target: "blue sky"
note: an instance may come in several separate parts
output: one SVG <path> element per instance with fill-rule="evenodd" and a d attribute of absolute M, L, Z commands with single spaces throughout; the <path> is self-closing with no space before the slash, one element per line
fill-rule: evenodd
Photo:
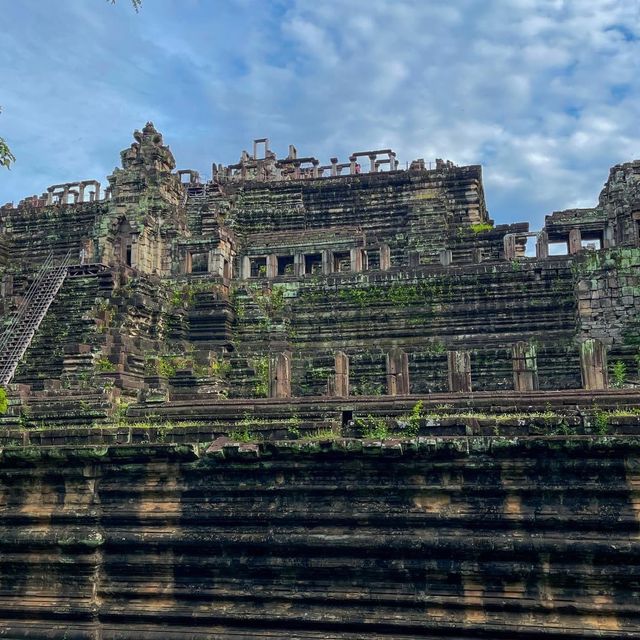
<path fill-rule="evenodd" d="M 0 171 L 0 204 L 43 191 L 50 184 L 83 179 L 103 179 L 119 162 L 119 151 L 131 144 L 131 132 L 151 119 L 174 151 L 179 168 L 193 168 L 208 176 L 211 162 L 235 163 L 253 138 L 268 136 L 278 155 L 286 155 L 288 143 L 295 144 L 301 154 L 345 159 L 351 151 L 392 147 L 400 160 L 447 158 L 459 164 L 482 163 L 489 211 L 497 222 L 529 220 L 536 229 L 553 209 L 594 205 L 611 165 L 640 157 L 640 0 L 287 0 L 145 0 L 138 15 L 127 0 L 113 5 L 101 0 L 0 0 L 0 132 L 18 159 L 11 171 Z"/>

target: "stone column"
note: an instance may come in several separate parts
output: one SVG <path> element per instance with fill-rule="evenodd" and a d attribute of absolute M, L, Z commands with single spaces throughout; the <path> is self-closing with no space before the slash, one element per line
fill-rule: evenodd
<path fill-rule="evenodd" d="M 471 369 L 471 359 L 469 351 L 447 351 L 448 373 L 448 383 L 450 392 L 472 392 Z"/>
<path fill-rule="evenodd" d="M 452 251 L 448 249 L 443 249 L 445 250 L 440 250 L 439 255 L 441 265 L 446 267 L 451 265 L 452 261 Z"/>
<path fill-rule="evenodd" d="M 283 352 L 271 357 L 269 363 L 269 396 L 275 398 L 287 398 L 291 397 L 291 357 L 289 352 Z"/>
<path fill-rule="evenodd" d="M 377 172 L 377 168 L 376 161 L 377 155 L 375 154 L 370 154 L 368 155 L 370 162 L 370 172 L 373 173 Z"/>
<path fill-rule="evenodd" d="M 249 279 L 251 275 L 251 264 L 249 256 L 244 256 L 240 258 L 241 262 L 241 269 L 240 267 L 241 275 L 241 279 Z"/>
<path fill-rule="evenodd" d="M 514 234 L 506 234 L 503 241 L 504 245 L 504 256 L 505 260 L 512 260 L 516 259 L 516 238 Z"/>
<path fill-rule="evenodd" d="M 548 258 L 549 254 L 549 244 L 548 235 L 545 231 L 541 231 L 537 236 L 536 245 L 536 257 L 539 259 L 544 259 Z"/>
<path fill-rule="evenodd" d="M 515 391 L 521 392 L 537 390 L 539 387 L 538 378 L 536 348 L 533 344 L 524 341 L 516 343 L 512 347 L 512 359 L 513 367 L 514 387 Z"/>
<path fill-rule="evenodd" d="M 338 158 L 335 157 L 330 159 L 331 165 L 331 176 L 335 178 L 338 174 L 337 163 L 338 165 Z"/>
<path fill-rule="evenodd" d="M 297 252 L 294 256 L 294 274 L 297 278 L 305 275 L 305 255 Z"/>
<path fill-rule="evenodd" d="M 484 252 L 482 248 L 474 248 L 472 251 L 472 259 L 474 264 L 479 264 L 483 262 L 484 254 Z"/>
<path fill-rule="evenodd" d="M 278 271 L 278 262 L 276 254 L 272 254 L 267 256 L 266 261 L 266 274 L 268 279 L 273 279 L 277 277 Z"/>
<path fill-rule="evenodd" d="M 350 249 L 350 257 L 351 271 L 356 272 L 362 272 L 364 263 L 363 254 L 363 248 L 355 247 Z"/>
<path fill-rule="evenodd" d="M 583 388 L 586 390 L 603 390 L 608 388 L 608 380 L 607 357 L 605 345 L 600 341 L 595 339 L 588 339 L 579 344 L 581 371 Z"/>
<path fill-rule="evenodd" d="M 333 254 L 331 250 L 326 249 L 322 251 L 322 273 L 327 276 L 333 272 Z"/>
<path fill-rule="evenodd" d="M 581 232 L 579 228 L 575 228 L 570 230 L 569 235 L 568 246 L 568 250 L 569 254 L 575 254 L 579 253 L 582 249 L 581 238 Z"/>
<path fill-rule="evenodd" d="M 343 352 L 337 352 L 335 356 L 335 365 L 334 386 L 334 395 L 338 397 L 349 397 L 349 358 L 347 354 Z"/>
<path fill-rule="evenodd" d="M 615 246 L 615 239 L 612 225 L 608 222 L 605 226 L 603 234 L 603 248 L 610 248 Z"/>
<path fill-rule="evenodd" d="M 350 165 L 350 174 L 352 174 L 352 175 L 356 173 L 356 167 L 357 159 L 354 155 L 349 157 Z"/>
<path fill-rule="evenodd" d="M 390 254 L 390 249 L 388 245 L 380 245 L 380 270 L 385 271 L 389 269 L 391 265 Z"/>
<path fill-rule="evenodd" d="M 85 187 L 86 187 L 85 183 L 79 183 L 78 188 L 78 195 L 77 202 L 79 203 L 83 203 L 84 201 L 84 197 Z"/>
<path fill-rule="evenodd" d="M 5 298 L 13 295 L 13 275 L 8 274 L 3 276 L 2 281 L 0 292 L 1 297 Z"/>
<path fill-rule="evenodd" d="M 409 379 L 408 356 L 402 349 L 397 348 L 387 354 L 386 358 L 387 376 L 387 393 L 392 396 L 401 395 L 408 395 L 410 386 Z"/>
<path fill-rule="evenodd" d="M 224 263 L 222 255 L 211 249 L 207 253 L 207 271 L 212 274 L 223 276 L 223 265 Z"/>
<path fill-rule="evenodd" d="M 53 188 L 51 187 L 50 186 L 47 190 L 46 205 L 50 205 L 52 204 L 52 200 Z"/>

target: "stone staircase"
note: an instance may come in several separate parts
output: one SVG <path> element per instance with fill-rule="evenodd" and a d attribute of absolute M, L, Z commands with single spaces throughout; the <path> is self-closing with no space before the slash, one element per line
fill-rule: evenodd
<path fill-rule="evenodd" d="M 11 381 L 20 360 L 29 346 L 34 336 L 66 277 L 68 268 L 71 262 L 71 252 L 69 251 L 61 263 L 55 266 L 53 253 L 49 254 L 15 314 L 0 341 L 0 385 L 6 385 Z"/>

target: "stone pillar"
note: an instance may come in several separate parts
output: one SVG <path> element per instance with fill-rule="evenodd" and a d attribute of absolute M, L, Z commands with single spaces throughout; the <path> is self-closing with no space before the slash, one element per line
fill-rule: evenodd
<path fill-rule="evenodd" d="M 333 272 L 333 254 L 331 250 L 326 249 L 322 251 L 322 273 L 327 276 Z"/>
<path fill-rule="evenodd" d="M 448 383 L 450 392 L 472 392 L 471 369 L 471 359 L 469 351 L 447 351 L 448 373 Z"/>
<path fill-rule="evenodd" d="M 474 264 L 479 264 L 483 262 L 484 256 L 484 252 L 483 248 L 474 248 L 472 251 L 472 259 Z"/>
<path fill-rule="evenodd" d="M 387 376 L 387 393 L 392 396 L 401 395 L 408 395 L 410 386 L 409 379 L 408 356 L 402 349 L 397 348 L 387 354 L 386 360 Z"/>
<path fill-rule="evenodd" d="M 273 279 L 277 277 L 278 271 L 278 262 L 276 254 L 272 254 L 267 256 L 266 261 L 266 274 L 268 279 Z"/>
<path fill-rule="evenodd" d="M 544 259 L 548 258 L 549 254 L 549 244 L 548 235 L 546 231 L 542 231 L 537 235 L 536 246 L 536 257 L 539 259 Z"/>
<path fill-rule="evenodd" d="M 13 295 L 13 275 L 8 274 L 3 276 L 2 281 L 0 292 L 1 297 L 4 298 L 9 297 Z"/>
<path fill-rule="evenodd" d="M 269 395 L 273 398 L 287 398 L 291 397 L 291 355 L 287 352 L 283 352 L 271 357 L 269 361 Z"/>
<path fill-rule="evenodd" d="M 512 347 L 512 359 L 513 367 L 514 387 L 515 391 L 521 392 L 537 390 L 539 388 L 538 379 L 536 349 L 535 345 L 524 341 L 516 343 Z"/>
<path fill-rule="evenodd" d="M 84 201 L 84 197 L 85 187 L 86 187 L 85 183 L 79 183 L 78 188 L 78 195 L 77 202 L 79 203 L 83 203 Z"/>
<path fill-rule="evenodd" d="M 211 248 L 207 253 L 207 269 L 208 273 L 223 276 L 224 266 L 224 260 L 222 255 Z"/>
<path fill-rule="evenodd" d="M 349 157 L 350 165 L 350 174 L 352 174 L 352 175 L 356 173 L 356 167 L 357 159 L 354 155 Z"/>
<path fill-rule="evenodd" d="M 340 397 L 349 397 L 349 358 L 347 354 L 343 352 L 337 352 L 335 356 L 335 371 L 333 389 L 333 395 Z"/>
<path fill-rule="evenodd" d="M 516 259 L 516 236 L 513 234 L 506 234 L 503 241 L 504 245 L 504 256 L 505 260 L 512 260 Z"/>
<path fill-rule="evenodd" d="M 350 249 L 350 257 L 351 271 L 355 272 L 359 272 L 363 271 L 364 266 L 363 249 L 358 247 Z"/>
<path fill-rule="evenodd" d="M 331 165 L 331 176 L 335 178 L 338 174 L 337 163 L 338 165 L 338 158 L 335 157 L 330 159 Z"/>
<path fill-rule="evenodd" d="M 66 205 L 68 200 L 69 190 L 69 186 L 65 185 L 62 192 L 61 199 L 61 204 Z"/>
<path fill-rule="evenodd" d="M 370 172 L 373 173 L 377 172 L 377 168 L 376 161 L 377 155 L 375 154 L 370 154 L 368 155 L 370 162 Z"/>
<path fill-rule="evenodd" d="M 570 230 L 569 234 L 568 249 L 568 254 L 575 254 L 579 253 L 582 249 L 581 238 L 581 232 L 579 228 L 575 228 Z"/>
<path fill-rule="evenodd" d="M 607 357 L 605 345 L 600 341 L 595 339 L 588 339 L 579 344 L 582 381 L 584 390 L 603 390 L 608 388 L 608 380 Z"/>
<path fill-rule="evenodd" d="M 140 256 L 139 255 L 140 251 L 140 247 L 138 242 L 132 239 L 131 248 L 131 268 L 140 268 Z"/>
<path fill-rule="evenodd" d="M 249 279 L 251 275 L 251 264 L 249 256 L 244 256 L 240 258 L 241 264 L 240 270 L 241 274 L 241 279 Z"/>
<path fill-rule="evenodd" d="M 452 261 L 452 251 L 447 249 L 439 251 L 439 257 L 441 265 L 446 267 L 451 265 Z"/>
<path fill-rule="evenodd" d="M 52 189 L 51 187 L 47 189 L 46 205 L 50 205 L 52 204 L 52 200 L 53 188 Z"/>
<path fill-rule="evenodd" d="M 305 275 L 305 255 L 297 252 L 294 256 L 294 274 L 297 278 Z"/>
<path fill-rule="evenodd" d="M 610 248 L 615 246 L 615 239 L 613 227 L 609 222 L 605 226 L 603 234 L 603 248 Z"/>
<path fill-rule="evenodd" d="M 388 245 L 380 245 L 380 270 L 385 271 L 389 269 L 391 265 L 390 254 L 390 249 Z"/>

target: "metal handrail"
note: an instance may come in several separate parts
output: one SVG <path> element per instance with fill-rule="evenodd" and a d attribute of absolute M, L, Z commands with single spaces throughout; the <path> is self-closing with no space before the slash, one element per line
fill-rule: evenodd
<path fill-rule="evenodd" d="M 71 261 L 71 250 L 69 250 L 61 264 L 53 268 L 49 266 L 51 261 L 47 259 L 27 295 L 16 316 L 16 320 L 12 323 L 10 333 L 3 337 L 3 346 L 0 352 L 4 361 L 0 374 L 0 384 L 7 384 L 13 375 L 21 358 L 24 354 L 38 329 L 52 302 L 64 281 Z M 43 289 L 42 285 L 47 277 L 51 278 L 50 286 Z M 3 352 L 10 343 L 13 338 L 15 341 L 10 351 Z"/>

